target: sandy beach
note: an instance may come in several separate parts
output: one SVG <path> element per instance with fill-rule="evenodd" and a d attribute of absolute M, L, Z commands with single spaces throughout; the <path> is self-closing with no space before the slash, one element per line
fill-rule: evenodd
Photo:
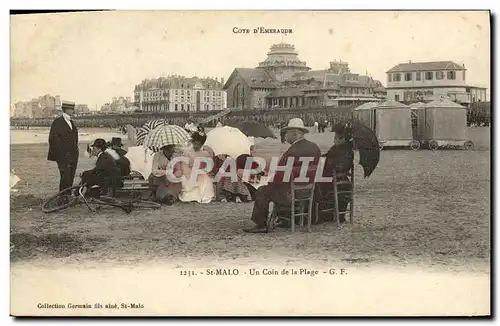
<path fill-rule="evenodd" d="M 337 227 L 331 223 L 314 226 L 312 233 L 281 230 L 265 235 L 248 235 L 240 229 L 250 225 L 251 203 L 178 204 L 155 211 L 135 211 L 127 215 L 117 209 L 107 208 L 94 215 L 81 206 L 53 214 L 43 214 L 40 209 L 42 199 L 57 191 L 58 173 L 54 163 L 46 161 L 46 144 L 12 145 L 11 150 L 11 166 L 22 180 L 16 188 L 20 189 L 11 199 L 11 240 L 14 246 L 11 256 L 12 314 L 142 314 L 235 314 L 248 312 L 252 314 L 271 314 L 287 312 L 291 314 L 389 314 L 460 315 L 489 313 L 490 211 L 490 128 L 470 128 L 469 137 L 476 145 L 474 151 L 456 150 L 429 151 L 383 150 L 378 168 L 370 178 L 363 180 L 361 166 L 356 166 L 356 200 L 354 224 Z M 144 309 L 112 311 L 102 310 L 40 309 L 35 306 L 41 302 L 98 302 L 105 301 L 122 302 L 143 301 Z M 317 277 L 268 276 L 264 278 L 242 274 L 250 268 L 300 269 L 305 268 L 322 270 Z M 200 272 L 209 268 L 241 269 L 240 276 L 180 276 L 181 271 Z M 287 147 L 276 140 L 257 141 L 257 151 L 264 155 L 276 155 Z M 329 148 L 333 134 L 310 133 L 307 137 L 317 142 L 323 151 Z M 328 277 L 330 267 L 347 269 L 349 275 Z M 82 155 L 77 173 L 92 166 L 93 162 Z M 299 300 L 312 301 L 302 305 L 296 304 Z"/>

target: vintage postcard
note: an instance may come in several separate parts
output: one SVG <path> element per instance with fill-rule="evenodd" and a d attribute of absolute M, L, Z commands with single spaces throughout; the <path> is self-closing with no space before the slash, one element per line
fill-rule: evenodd
<path fill-rule="evenodd" d="M 11 316 L 490 316 L 491 211 L 490 15 L 488 11 L 100 11 L 11 15 L 10 198 Z"/>

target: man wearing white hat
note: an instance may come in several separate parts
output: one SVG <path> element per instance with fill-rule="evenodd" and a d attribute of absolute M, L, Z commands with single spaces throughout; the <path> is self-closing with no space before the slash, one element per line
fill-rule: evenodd
<path fill-rule="evenodd" d="M 321 156 L 321 152 L 318 146 L 303 137 L 309 130 L 305 128 L 303 120 L 299 118 L 295 118 L 290 120 L 287 126 L 282 129 L 285 141 L 291 145 L 285 153 L 281 157 L 277 166 L 286 166 L 288 158 L 293 158 L 293 167 L 291 173 L 292 178 L 297 177 L 300 173 L 303 162 L 299 158 L 313 157 L 314 161 L 310 163 L 310 167 L 314 167 Z M 245 232 L 252 233 L 267 233 L 267 224 L 269 217 L 269 202 L 282 203 L 289 201 L 290 187 L 290 180 L 283 180 L 283 172 L 277 171 L 273 180 L 267 186 L 263 186 L 259 188 L 256 194 L 254 206 L 251 220 L 257 225 L 248 229 L 244 229 Z"/>

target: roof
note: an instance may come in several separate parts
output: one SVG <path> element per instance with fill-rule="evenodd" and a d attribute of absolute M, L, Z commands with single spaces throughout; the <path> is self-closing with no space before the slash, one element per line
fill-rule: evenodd
<path fill-rule="evenodd" d="M 465 109 L 465 107 L 447 99 L 440 99 L 442 100 L 437 100 L 430 102 L 426 104 L 426 107 L 431 108 L 450 108 Z"/>
<path fill-rule="evenodd" d="M 448 70 L 466 70 L 464 66 L 458 64 L 452 61 L 438 61 L 434 62 L 425 62 L 405 63 L 401 63 L 395 66 L 385 73 L 401 72 L 424 71 Z"/>
<path fill-rule="evenodd" d="M 352 73 L 348 73 L 343 75 L 335 74 L 327 70 L 313 70 L 305 72 L 298 72 L 293 75 L 293 78 L 301 80 L 301 78 L 305 79 L 312 78 L 316 79 L 318 81 L 324 81 L 332 83 L 332 82 L 345 87 L 358 87 L 362 88 L 367 87 L 373 87 L 379 92 L 386 92 L 385 88 L 382 86 L 381 82 L 376 80 L 369 76 L 365 75 L 360 75 Z M 358 75 L 356 80 L 347 80 L 344 78 L 348 75 Z"/>
<path fill-rule="evenodd" d="M 235 74 L 239 74 L 248 86 L 252 88 L 265 88 L 272 89 L 277 88 L 277 80 L 264 69 L 248 68 L 235 68 L 224 86 L 224 89 L 227 89 L 231 83 L 233 78 L 234 78 Z"/>
<path fill-rule="evenodd" d="M 281 89 L 276 89 L 267 95 L 266 98 L 281 97 L 288 97 L 299 96 L 303 96 L 303 93 L 301 89 L 293 88 L 279 88 Z"/>
<path fill-rule="evenodd" d="M 374 108 L 378 106 L 380 104 L 376 102 L 367 102 L 369 103 L 365 103 L 355 108 L 354 110 L 369 110 Z"/>
<path fill-rule="evenodd" d="M 418 103 L 414 103 L 410 104 L 410 107 L 413 108 L 422 108 L 426 107 L 426 104 L 421 102 L 416 102 Z"/>
<path fill-rule="evenodd" d="M 388 100 L 384 102 L 379 104 L 377 107 L 377 109 L 381 108 L 384 109 L 386 108 L 391 109 L 404 108 L 408 108 L 410 107 L 402 103 L 392 100 Z"/>

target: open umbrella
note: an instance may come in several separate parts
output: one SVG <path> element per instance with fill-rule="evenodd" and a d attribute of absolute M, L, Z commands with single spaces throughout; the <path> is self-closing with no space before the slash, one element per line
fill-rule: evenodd
<path fill-rule="evenodd" d="M 143 143 L 143 146 L 151 149 L 155 152 L 159 151 L 163 147 L 169 145 L 173 145 L 184 146 L 188 144 L 191 139 L 190 134 L 183 128 L 179 126 L 175 125 L 168 125 L 164 124 L 157 127 L 151 130 L 146 136 Z"/>
<path fill-rule="evenodd" d="M 332 127 L 333 132 L 341 130 L 347 133 L 351 141 L 353 141 L 354 148 L 358 150 L 360 158 L 359 164 L 364 168 L 364 177 L 367 178 L 372 174 L 379 162 L 380 158 L 380 148 L 376 134 L 372 129 L 357 119 L 352 118 L 350 119 L 346 119 Z"/>
<path fill-rule="evenodd" d="M 207 139 L 204 145 L 211 148 L 215 155 L 226 154 L 233 157 L 237 157 L 242 154 L 250 154 L 250 146 L 253 145 L 246 135 L 239 130 L 239 129 L 227 126 L 226 126 L 213 129 L 207 133 Z"/>
<path fill-rule="evenodd" d="M 136 145 L 141 146 L 139 145 L 143 145 L 146 135 L 152 130 L 159 126 L 164 125 L 168 125 L 168 122 L 164 119 L 158 119 L 156 120 L 152 120 L 147 122 L 141 127 L 136 130 Z"/>
<path fill-rule="evenodd" d="M 232 125 L 232 127 L 234 127 L 242 131 L 245 135 L 250 136 L 257 138 L 272 138 L 276 139 L 277 138 L 274 134 L 272 130 L 270 130 L 267 126 L 262 123 L 254 121 L 248 121 L 246 122 Z"/>

